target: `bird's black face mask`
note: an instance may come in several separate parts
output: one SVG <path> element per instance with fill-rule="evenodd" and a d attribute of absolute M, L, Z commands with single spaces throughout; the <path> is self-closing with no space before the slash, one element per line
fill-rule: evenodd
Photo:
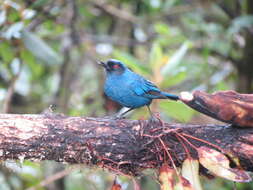
<path fill-rule="evenodd" d="M 110 73 L 121 74 L 124 72 L 125 68 L 121 63 L 121 62 L 116 61 L 112 60 L 107 61 L 106 63 L 102 62 L 98 63 L 101 65 L 106 69 L 106 71 Z"/>

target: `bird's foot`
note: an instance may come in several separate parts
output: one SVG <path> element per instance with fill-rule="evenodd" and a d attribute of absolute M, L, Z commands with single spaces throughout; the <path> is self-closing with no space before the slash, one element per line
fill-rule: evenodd
<path fill-rule="evenodd" d="M 151 115 L 151 117 L 147 120 L 151 123 L 158 123 L 159 122 L 160 124 L 160 118 L 158 118 L 153 115 Z"/>
<path fill-rule="evenodd" d="M 160 113 L 152 113 L 150 118 L 147 120 L 151 123 L 161 123 L 159 124 L 163 125 L 163 122 L 159 114 Z"/>
<path fill-rule="evenodd" d="M 112 117 L 116 120 L 125 119 L 126 117 L 120 115 L 116 115 Z"/>

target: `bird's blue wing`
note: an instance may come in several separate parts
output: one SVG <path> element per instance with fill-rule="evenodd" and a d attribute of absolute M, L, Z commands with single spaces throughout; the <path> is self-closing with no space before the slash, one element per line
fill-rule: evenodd
<path fill-rule="evenodd" d="M 165 96 L 161 94 L 161 92 L 157 87 L 156 85 L 140 76 L 139 76 L 138 80 L 136 80 L 132 83 L 131 84 L 131 88 L 135 93 L 136 95 L 141 96 L 152 99 L 157 98 L 166 98 Z"/>

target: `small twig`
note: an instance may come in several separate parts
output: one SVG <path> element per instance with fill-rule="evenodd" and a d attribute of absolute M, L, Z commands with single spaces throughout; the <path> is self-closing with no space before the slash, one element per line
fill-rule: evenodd
<path fill-rule="evenodd" d="M 117 174 L 121 174 L 119 175 L 125 176 L 131 178 L 132 176 L 123 172 L 118 169 L 116 169 L 108 165 L 103 165 L 102 167 L 112 171 L 116 173 Z"/>
<path fill-rule="evenodd" d="M 53 15 L 49 12 L 54 8 L 55 4 L 55 1 L 51 1 L 53 2 L 47 5 L 48 6 L 39 7 L 33 8 L 35 7 L 29 7 L 35 10 L 37 12 L 41 14 L 35 14 L 35 15 L 27 27 L 27 30 L 31 30 L 31 31 L 33 30 L 40 25 L 46 20 L 48 19 L 50 20 L 54 20 L 56 19 L 58 15 Z M 58 4 L 60 10 L 62 5 Z M 28 6 L 27 8 L 29 8 Z"/>
<path fill-rule="evenodd" d="M 198 8 L 203 7 L 199 4 L 192 3 L 194 4 L 189 4 L 176 6 L 172 6 L 174 7 L 172 8 L 167 11 L 166 11 L 165 15 L 162 16 L 172 16 L 189 12 L 196 10 Z"/>
<path fill-rule="evenodd" d="M 170 133 L 173 133 L 177 131 L 178 130 L 180 129 L 170 129 L 168 130 L 163 130 L 163 133 L 159 134 L 160 135 L 155 135 L 143 134 L 142 136 L 146 137 L 155 138 L 159 138 L 166 135 Z"/>
<path fill-rule="evenodd" d="M 179 138 L 181 137 L 176 134 L 176 137 L 179 141 L 180 142 L 184 149 L 186 154 L 187 154 L 188 158 L 191 158 L 191 156 L 186 146 L 182 140 L 182 139 Z"/>
<path fill-rule="evenodd" d="M 170 160 L 173 166 L 173 167 L 175 170 L 178 176 L 179 176 L 179 171 L 178 171 L 176 166 L 171 155 L 168 150 L 168 149 L 164 143 L 161 138 L 158 138 L 163 147 L 163 148 L 166 152 L 166 153 Z"/>
<path fill-rule="evenodd" d="M 80 37 L 81 43 L 87 43 L 87 41 L 90 41 L 94 43 L 109 43 L 114 45 L 123 46 L 128 46 L 145 45 L 151 41 L 154 37 L 154 35 L 152 34 L 147 36 L 147 40 L 145 41 L 139 41 L 134 39 L 126 38 L 122 37 L 124 36 L 119 37 L 115 36 L 103 35 L 97 35 L 88 33 L 84 33 L 86 34 Z"/>
<path fill-rule="evenodd" d="M 227 152 L 220 147 L 216 145 L 204 140 L 190 135 L 183 133 L 182 134 L 182 135 L 193 139 L 197 141 L 202 142 L 219 150 L 224 153 L 225 153 Z"/>
<path fill-rule="evenodd" d="M 188 139 L 187 139 L 182 135 L 178 133 L 176 133 L 176 136 L 178 136 L 185 140 L 185 142 L 187 142 L 190 146 L 196 150 L 199 148 L 193 145 L 193 144 L 188 141 Z M 184 134 L 183 132 L 182 134 Z"/>
<path fill-rule="evenodd" d="M 97 0 L 93 1 L 91 2 L 99 8 L 103 10 L 112 15 L 127 21 L 131 22 L 135 24 L 138 22 L 138 18 L 126 11 L 121 9 L 119 9 L 111 5 L 107 4 L 106 3 L 105 1 Z"/>

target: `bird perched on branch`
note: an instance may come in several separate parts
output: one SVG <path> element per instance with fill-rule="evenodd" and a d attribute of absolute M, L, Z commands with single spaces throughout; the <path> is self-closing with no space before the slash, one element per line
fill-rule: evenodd
<path fill-rule="evenodd" d="M 158 89 L 158 87 L 148 80 L 132 71 L 120 61 L 115 59 L 111 59 L 106 62 L 99 61 L 98 63 L 105 68 L 106 74 L 106 78 L 104 86 L 104 91 L 107 96 L 114 101 L 125 107 L 129 108 L 129 109 L 117 117 L 121 117 L 131 110 L 144 106 L 148 106 L 147 107 L 152 118 L 152 113 L 149 106 L 153 99 L 166 99 L 177 100 L 180 98 L 176 95 L 171 94 L 162 91 Z"/>

